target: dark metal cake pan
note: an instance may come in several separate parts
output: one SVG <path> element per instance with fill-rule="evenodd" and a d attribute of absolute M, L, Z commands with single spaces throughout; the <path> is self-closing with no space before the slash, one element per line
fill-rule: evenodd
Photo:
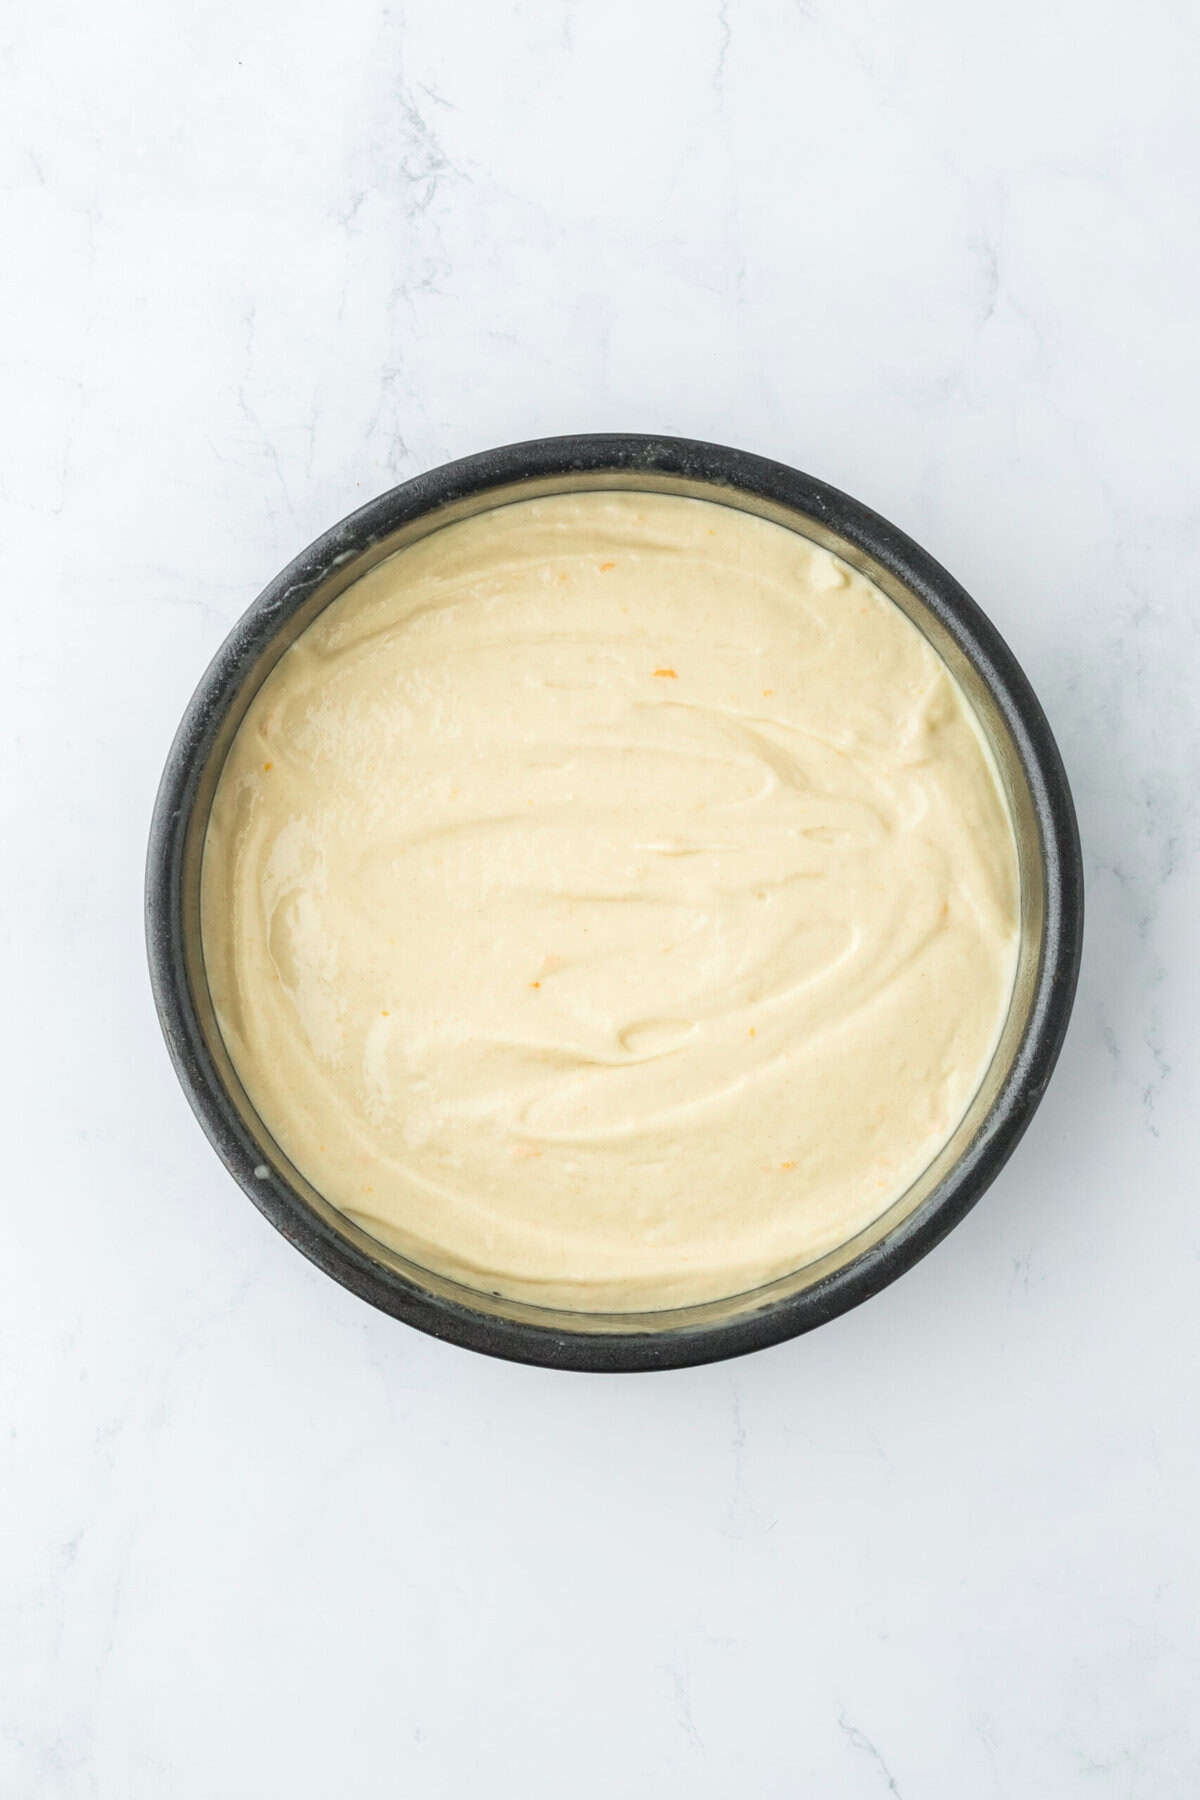
<path fill-rule="evenodd" d="M 735 1356 L 803 1333 L 864 1301 L 914 1264 L 966 1214 L 1005 1164 L 1041 1099 L 1063 1042 L 1076 986 L 1082 938 L 1083 888 L 1078 832 L 1068 782 L 1049 725 L 1026 677 L 994 626 L 945 569 L 903 533 L 849 496 L 792 468 L 742 451 L 684 439 L 608 434 L 552 438 L 500 448 L 445 465 L 383 494 L 326 532 L 267 586 L 220 648 L 188 706 L 167 759 L 151 825 L 146 884 L 147 942 L 155 1003 L 176 1073 L 210 1141 L 236 1181 L 285 1237 L 328 1274 L 380 1309 L 442 1339 L 516 1361 L 587 1372 L 680 1367 Z M 544 1309 L 470 1289 L 410 1262 L 363 1231 L 324 1199 L 285 1156 L 254 1111 L 225 1051 L 208 992 L 200 931 L 200 866 L 207 821 L 223 760 L 246 709 L 281 655 L 323 608 L 384 557 L 454 520 L 512 501 L 586 489 L 629 489 L 694 497 L 741 509 L 794 529 L 844 558 L 900 605 L 946 661 L 971 701 L 996 760 L 1015 828 L 1021 885 L 1021 930 L 1017 976 L 1007 1021 L 985 1079 L 951 1139 L 918 1182 L 865 1231 L 830 1255 L 758 1290 L 678 1310 L 639 1314 L 594 1314 Z"/>

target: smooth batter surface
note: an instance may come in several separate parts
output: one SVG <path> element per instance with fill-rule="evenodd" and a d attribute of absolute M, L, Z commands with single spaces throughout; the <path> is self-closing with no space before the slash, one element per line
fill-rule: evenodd
<path fill-rule="evenodd" d="M 563 1307 L 624 1310 L 676 1305 L 738 1292 L 806 1264 L 865 1228 L 917 1178 L 956 1126 L 985 1070 L 1007 1009 L 1017 956 L 1018 870 L 1008 814 L 968 705 L 939 658 L 897 607 L 844 564 L 786 529 L 704 501 L 595 492 L 505 507 L 444 530 L 390 559 L 334 602 L 281 661 L 251 706 L 222 773 L 206 844 L 203 880 L 204 951 L 221 1029 L 249 1095 L 281 1145 L 321 1192 L 381 1240 L 475 1286 Z"/>

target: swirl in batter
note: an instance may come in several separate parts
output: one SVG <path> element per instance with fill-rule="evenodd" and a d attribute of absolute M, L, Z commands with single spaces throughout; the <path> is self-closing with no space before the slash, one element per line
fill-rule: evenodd
<path fill-rule="evenodd" d="M 481 1289 L 572 1309 L 640 1311 L 738 1293 L 802 1266 L 852 1238 L 904 1193 L 954 1131 L 986 1069 L 1007 1011 L 1017 957 L 1018 883 L 1014 837 L 993 764 L 964 696 L 930 645 L 890 599 L 829 553 L 782 527 L 706 501 L 597 491 L 515 504 L 445 528 L 387 560 L 332 603 L 281 660 L 251 705 L 222 772 L 205 846 L 203 946 L 220 1028 L 249 1097 L 286 1153 L 328 1199 L 375 1236 L 419 1262 Z"/>

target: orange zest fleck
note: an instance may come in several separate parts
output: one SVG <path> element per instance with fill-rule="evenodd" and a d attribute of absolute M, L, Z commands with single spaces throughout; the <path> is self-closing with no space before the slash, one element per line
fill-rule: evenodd
<path fill-rule="evenodd" d="M 540 988 L 541 984 L 540 980 L 534 980 L 529 983 L 530 987 L 535 989 Z"/>
<path fill-rule="evenodd" d="M 599 571 L 604 572 L 609 571 L 615 567 L 615 562 L 611 561 L 607 561 L 599 564 Z"/>
<path fill-rule="evenodd" d="M 389 1011 L 385 1009 L 381 1009 L 381 1016 L 386 1018 L 390 1016 Z"/>
<path fill-rule="evenodd" d="M 762 690 L 763 697 L 771 697 L 773 694 L 773 689 L 769 688 Z"/>
<path fill-rule="evenodd" d="M 268 772 L 272 769 L 273 765 L 272 761 L 268 761 L 264 763 L 264 771 L 268 771 Z"/>
<path fill-rule="evenodd" d="M 752 1038 L 756 1035 L 756 1028 L 750 1026 L 749 1030 L 749 1034 Z"/>
<path fill-rule="evenodd" d="M 677 679 L 677 672 L 672 668 L 659 667 L 653 673 L 655 677 Z"/>
<path fill-rule="evenodd" d="M 794 1161 L 786 1161 L 781 1164 L 781 1168 L 788 1171 L 794 1167 Z"/>

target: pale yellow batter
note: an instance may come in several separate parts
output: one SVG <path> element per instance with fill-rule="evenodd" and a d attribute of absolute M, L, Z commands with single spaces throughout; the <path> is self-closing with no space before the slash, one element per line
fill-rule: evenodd
<path fill-rule="evenodd" d="M 330 606 L 279 663 L 250 708 L 220 778 L 202 869 L 204 950 L 220 1027 L 249 1095 L 282 1147 L 324 1195 L 382 1241 L 471 1285 L 568 1308 L 630 1310 L 678 1305 L 741 1291 L 802 1266 L 860 1232 L 914 1181 L 953 1131 L 986 1069 L 1007 1009 L 1017 955 L 1018 885 L 1014 839 L 995 773 L 964 697 L 931 647 L 893 603 L 836 558 L 783 528 L 707 502 L 611 491 L 520 503 L 442 530 L 384 563 Z"/>

